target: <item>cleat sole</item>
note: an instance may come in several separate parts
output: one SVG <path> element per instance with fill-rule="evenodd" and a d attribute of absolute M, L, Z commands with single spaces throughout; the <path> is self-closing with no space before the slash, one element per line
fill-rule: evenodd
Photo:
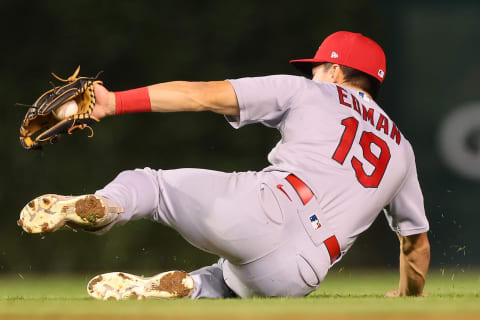
<path fill-rule="evenodd" d="M 99 275 L 90 280 L 87 286 L 87 291 L 90 296 L 96 299 L 103 300 L 114 300 L 137 299 L 139 300 L 151 298 L 180 298 L 189 296 L 193 292 L 194 284 L 192 277 L 188 273 L 181 271 L 169 271 L 147 278 L 121 272 L 113 272 Z"/>
<path fill-rule="evenodd" d="M 87 229 L 104 225 L 106 221 L 109 222 L 112 220 L 112 214 L 117 214 L 123 212 L 123 208 L 113 207 L 109 208 L 108 204 L 104 198 L 92 195 L 72 196 L 64 196 L 52 194 L 47 194 L 36 198 L 28 203 L 22 210 L 20 214 L 20 218 L 17 223 L 20 226 L 28 233 L 43 233 L 52 232 L 64 227 L 68 227 L 72 228 L 79 227 Z"/>

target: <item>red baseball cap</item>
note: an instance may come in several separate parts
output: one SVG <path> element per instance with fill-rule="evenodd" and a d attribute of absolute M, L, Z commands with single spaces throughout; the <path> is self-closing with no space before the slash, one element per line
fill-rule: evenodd
<path fill-rule="evenodd" d="M 328 62 L 337 64 L 352 68 L 363 72 L 383 82 L 386 72 L 386 58 L 383 49 L 373 40 L 359 33 L 355 33 L 344 31 L 339 31 L 330 35 L 322 42 L 315 55 L 312 59 L 303 59 L 291 60 L 290 63 L 307 75 L 312 76 L 312 64 Z"/>

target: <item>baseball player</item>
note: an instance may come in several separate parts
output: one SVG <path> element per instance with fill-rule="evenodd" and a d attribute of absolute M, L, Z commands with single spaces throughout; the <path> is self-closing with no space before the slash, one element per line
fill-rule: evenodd
<path fill-rule="evenodd" d="M 211 111 L 223 115 L 235 129 L 255 122 L 280 130 L 281 139 L 267 157 L 271 165 L 259 172 L 228 173 L 197 169 L 157 170 L 147 168 L 121 172 L 114 180 L 93 194 L 76 196 L 44 195 L 29 202 L 22 211 L 19 223 L 29 233 L 49 232 L 68 227 L 102 234 L 114 226 L 138 219 L 149 219 L 175 229 L 190 243 L 200 249 L 220 256 L 218 263 L 192 272 L 172 271 L 145 278 L 121 272 L 113 272 L 97 276 L 88 283 L 88 294 L 97 299 L 113 299 L 161 297 L 215 298 L 265 296 L 304 296 L 317 289 L 331 267 L 342 258 L 360 234 L 368 228 L 382 210 L 400 241 L 400 279 L 398 289 L 388 292 L 387 296 L 422 295 L 430 258 L 430 251 L 427 233 L 429 225 L 425 215 L 412 147 L 397 126 L 375 100 L 386 73 L 385 53 L 376 42 L 358 33 L 341 31 L 332 34 L 325 39 L 312 59 L 289 61 L 310 78 L 282 75 L 209 82 L 169 82 L 121 92 L 111 92 L 99 84 L 95 85 L 96 104 L 92 114 L 98 119 L 123 113 L 146 112 Z"/>

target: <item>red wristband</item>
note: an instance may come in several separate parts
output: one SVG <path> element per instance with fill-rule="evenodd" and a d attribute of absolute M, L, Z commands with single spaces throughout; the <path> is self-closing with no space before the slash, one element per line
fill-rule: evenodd
<path fill-rule="evenodd" d="M 114 92 L 116 100 L 116 114 L 130 113 L 145 112 L 151 112 L 151 104 L 149 94 L 148 87 L 144 87 L 125 91 Z"/>

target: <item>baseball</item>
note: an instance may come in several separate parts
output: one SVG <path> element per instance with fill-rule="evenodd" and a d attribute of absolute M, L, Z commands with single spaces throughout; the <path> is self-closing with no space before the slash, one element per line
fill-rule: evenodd
<path fill-rule="evenodd" d="M 54 110 L 53 110 L 52 114 L 54 115 L 56 119 L 61 120 L 67 118 L 72 115 L 76 114 L 78 111 L 78 107 L 77 103 L 73 100 L 71 100 L 61 105 Z"/>

